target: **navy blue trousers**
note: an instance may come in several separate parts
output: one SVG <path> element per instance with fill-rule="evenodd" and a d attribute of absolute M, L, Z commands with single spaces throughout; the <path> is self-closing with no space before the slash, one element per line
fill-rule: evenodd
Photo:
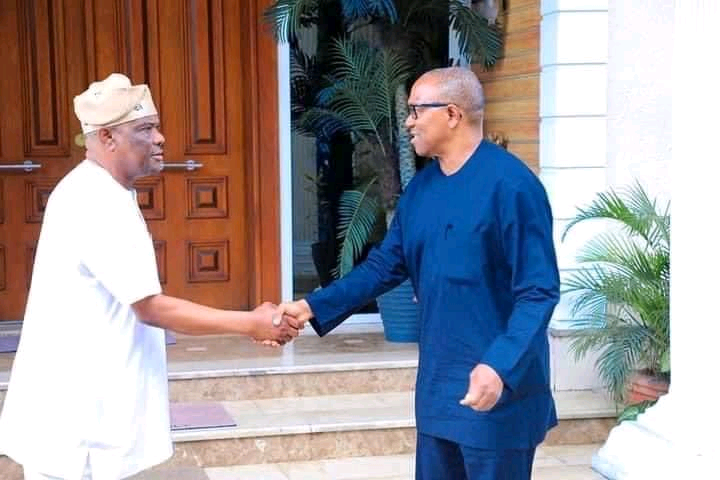
<path fill-rule="evenodd" d="M 486 450 L 463 446 L 451 441 L 418 433 L 417 438 L 416 465 L 415 480 L 530 480 L 535 449 L 523 450 Z"/>

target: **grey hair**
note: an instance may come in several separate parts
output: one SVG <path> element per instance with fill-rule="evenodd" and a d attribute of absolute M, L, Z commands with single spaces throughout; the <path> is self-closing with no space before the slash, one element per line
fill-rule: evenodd
<path fill-rule="evenodd" d="M 421 79 L 431 79 L 437 82 L 439 96 L 437 100 L 453 103 L 469 113 L 479 112 L 484 108 L 485 100 L 482 85 L 473 71 L 468 68 L 460 67 L 450 67 L 446 68 L 440 68 L 431 70 L 422 75 Z"/>

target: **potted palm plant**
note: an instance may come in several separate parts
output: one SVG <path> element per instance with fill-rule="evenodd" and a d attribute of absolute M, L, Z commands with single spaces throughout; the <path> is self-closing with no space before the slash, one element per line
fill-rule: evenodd
<path fill-rule="evenodd" d="M 669 313 L 670 223 L 669 204 L 662 208 L 649 198 L 644 189 L 638 183 L 618 193 L 612 190 L 599 194 L 589 206 L 579 209 L 577 214 L 564 230 L 563 239 L 575 225 L 592 220 L 604 219 L 610 222 L 610 229 L 589 241 L 577 257 L 582 267 L 566 280 L 563 293 L 570 294 L 573 301 L 574 326 L 580 329 L 571 343 L 571 349 L 579 360 L 592 350 L 599 352 L 596 365 L 601 379 L 614 399 L 631 404 L 646 400 L 652 401 L 668 389 L 670 370 Z"/>

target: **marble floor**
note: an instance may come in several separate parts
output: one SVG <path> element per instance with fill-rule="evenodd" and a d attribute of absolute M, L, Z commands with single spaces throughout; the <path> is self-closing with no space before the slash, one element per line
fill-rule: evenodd
<path fill-rule="evenodd" d="M 350 458 L 265 465 L 252 465 L 176 470 L 171 477 L 166 476 L 168 472 L 149 472 L 136 476 L 131 480 L 157 480 L 169 478 L 176 480 L 412 480 L 414 473 L 414 455 L 395 455 L 390 456 Z M 605 478 L 590 469 L 591 455 L 596 452 L 600 445 L 590 444 L 585 445 L 551 446 L 540 447 L 537 452 L 534 465 L 532 480 L 600 480 Z"/>
<path fill-rule="evenodd" d="M 328 367 L 351 364 L 358 368 L 368 361 L 377 366 L 378 362 L 387 362 L 389 366 L 413 366 L 417 364 L 417 344 L 385 342 L 382 332 L 357 327 L 353 333 L 334 334 L 321 338 L 308 331 L 289 344 L 282 347 L 275 348 L 259 345 L 244 337 L 225 335 L 202 336 L 198 337 L 177 335 L 175 343 L 167 346 L 169 378 L 181 378 L 191 372 L 212 371 L 216 374 L 223 371 L 229 373 L 242 371 L 248 374 L 311 371 L 326 371 Z M 0 388 L 7 382 L 15 353 L 0 353 Z"/>

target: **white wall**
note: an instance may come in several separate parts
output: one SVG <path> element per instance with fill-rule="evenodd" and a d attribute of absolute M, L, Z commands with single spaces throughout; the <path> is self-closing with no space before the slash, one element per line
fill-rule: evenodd
<path fill-rule="evenodd" d="M 631 1 L 611 0 L 609 4 L 608 85 L 608 130 L 607 134 L 608 180 L 609 185 L 620 187 L 632 184 L 637 178 L 652 196 L 658 196 L 661 201 L 669 200 L 669 165 L 671 153 L 671 93 L 672 80 L 671 69 L 673 45 L 673 0 L 635 0 Z"/>
<path fill-rule="evenodd" d="M 578 248 L 603 227 L 592 223 L 577 226 L 563 242 L 560 238 L 569 219 L 573 217 L 577 207 L 590 201 L 597 192 L 605 190 L 607 183 L 607 165 L 606 142 L 608 27 L 607 0 L 544 0 L 541 4 L 541 36 L 540 59 L 541 72 L 540 107 L 540 177 L 548 192 L 555 219 L 554 226 L 559 267 L 563 278 L 577 268 L 576 255 Z M 554 328 L 564 328 L 571 317 L 568 298 L 563 295 L 550 325 Z"/>

